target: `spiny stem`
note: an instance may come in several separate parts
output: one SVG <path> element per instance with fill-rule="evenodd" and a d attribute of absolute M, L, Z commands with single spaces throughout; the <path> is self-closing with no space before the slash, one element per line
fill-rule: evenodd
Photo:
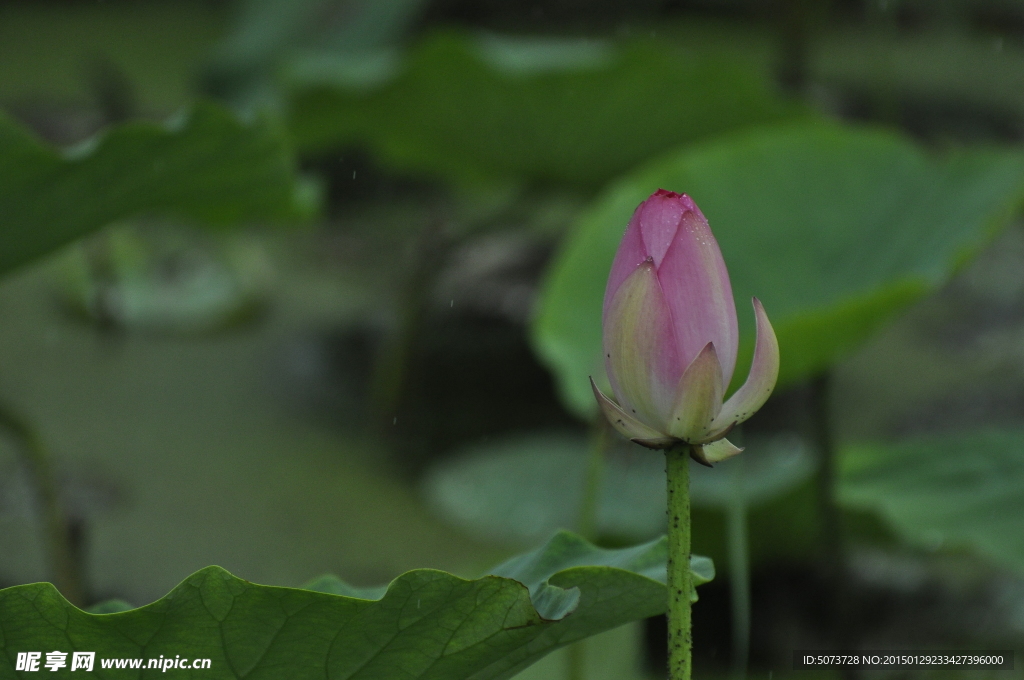
<path fill-rule="evenodd" d="M 84 605 L 84 593 L 82 580 L 71 543 L 69 529 L 59 499 L 51 458 L 41 438 L 29 422 L 4 404 L 0 404 L 0 426 L 16 438 L 18 450 L 22 453 L 40 504 L 43 517 L 45 540 L 50 557 L 53 583 L 65 598 L 73 604 L 80 606 Z"/>
<path fill-rule="evenodd" d="M 670 680 L 690 680 L 692 669 L 691 600 L 690 543 L 689 460 L 690 449 L 688 445 L 681 445 L 666 450 L 668 506 L 668 652 Z"/>

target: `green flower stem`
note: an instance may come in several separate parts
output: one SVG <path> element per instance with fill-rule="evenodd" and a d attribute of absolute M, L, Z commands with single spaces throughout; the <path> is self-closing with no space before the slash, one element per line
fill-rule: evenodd
<path fill-rule="evenodd" d="M 29 422 L 4 404 L 0 404 L 0 426 L 16 439 L 18 449 L 24 458 L 42 511 L 44 528 L 44 539 L 50 559 L 53 583 L 65 598 L 74 605 L 81 606 L 85 603 L 83 584 L 65 515 L 60 503 L 51 458 L 41 438 Z"/>
<path fill-rule="evenodd" d="M 668 591 L 668 652 L 670 680 L 690 680 L 692 671 L 691 592 L 690 554 L 691 550 L 689 484 L 689 445 L 681 445 L 666 450 L 668 506 L 668 544 L 669 548 L 667 581 Z"/>

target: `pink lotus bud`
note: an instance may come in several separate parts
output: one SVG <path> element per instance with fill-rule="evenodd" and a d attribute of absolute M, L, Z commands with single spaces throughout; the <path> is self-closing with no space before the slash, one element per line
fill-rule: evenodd
<path fill-rule="evenodd" d="M 724 391 L 733 376 L 738 350 L 738 323 L 729 277 L 720 249 L 703 214 L 689 197 L 660 189 L 638 207 L 630 221 L 613 262 L 604 300 L 603 339 L 606 369 L 617 404 L 591 383 L 602 411 L 616 429 L 635 442 L 654 449 L 668 448 L 682 442 L 691 445 L 693 458 L 708 465 L 742 451 L 723 438 L 733 427 L 749 418 L 769 398 L 778 377 L 779 353 L 776 337 L 760 302 L 753 298 L 758 335 L 748 381 L 723 404 Z"/>

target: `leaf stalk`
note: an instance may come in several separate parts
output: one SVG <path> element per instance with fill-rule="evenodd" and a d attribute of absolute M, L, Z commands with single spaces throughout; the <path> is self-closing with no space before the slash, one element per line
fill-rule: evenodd
<path fill-rule="evenodd" d="M 61 503 L 51 456 L 42 439 L 30 422 L 5 404 L 0 403 L 0 429 L 5 430 L 16 440 L 18 450 L 30 475 L 42 516 L 43 536 L 49 557 L 53 583 L 67 600 L 77 606 L 82 606 L 85 600 L 83 579 L 72 543 L 66 515 Z"/>

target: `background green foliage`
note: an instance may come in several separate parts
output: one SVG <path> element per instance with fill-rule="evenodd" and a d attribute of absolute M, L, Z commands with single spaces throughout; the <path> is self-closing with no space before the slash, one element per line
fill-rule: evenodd
<path fill-rule="evenodd" d="M 302 187 L 296 180 L 287 140 L 267 122 L 246 125 L 221 108 L 207 104 L 165 126 L 139 122 L 119 126 L 64 153 L 51 148 L 0 112 L 0 214 L 4 215 L 0 248 L 0 273 L 5 273 L 120 219 L 162 213 L 213 225 L 232 225 L 245 220 L 293 221 L 310 217 L 315 207 L 310 187 Z"/>
<path fill-rule="evenodd" d="M 742 349 L 732 388 L 744 381 L 754 343 L 749 299 L 755 295 L 763 302 L 779 338 L 781 355 L 780 388 L 822 371 L 859 344 L 896 311 L 943 283 L 963 260 L 982 245 L 1014 214 L 1024 194 L 1024 158 L 1019 153 L 994 150 L 964 150 L 933 158 L 910 141 L 888 131 L 815 124 L 761 129 L 670 154 L 615 183 L 584 217 L 553 267 L 533 326 L 536 348 L 558 375 L 564 397 L 581 415 L 596 411 L 586 377 L 603 374 L 600 358 L 600 311 L 608 268 L 630 214 L 655 186 L 692 194 L 712 225 L 729 269 L 741 321 Z"/>
<path fill-rule="evenodd" d="M 744 337 L 736 380 L 742 380 L 753 340 L 749 296 L 762 298 L 783 344 L 779 393 L 742 434 L 750 467 L 694 472 L 694 545 L 729 573 L 703 589 L 698 616 L 698 670 L 724 674 L 728 582 L 744 581 L 725 527 L 749 521 L 757 673 L 788 671 L 791 638 L 817 643 L 829 633 L 810 612 L 841 590 L 826 583 L 831 536 L 844 538 L 843 584 L 855 605 L 842 619 L 854 638 L 886 647 L 954 640 L 967 646 L 1012 645 L 1020 610 L 985 593 L 1017 592 L 1024 556 L 1015 509 L 1020 493 L 1024 245 L 1018 214 L 1024 185 L 1021 6 L 1001 0 L 779 3 L 774 14 L 754 0 L 704 0 L 694 3 L 288 0 L 69 3 L 40 1 L 0 5 L 0 361 L 0 401 L 32 422 L 49 448 L 94 615 L 73 610 L 47 586 L 21 584 L 51 578 L 16 438 L 0 438 L 0 583 L 3 665 L 31 633 L 61 649 L 64 622 L 135 655 L 158 615 L 182 623 L 152 638 L 174 653 L 201 629 L 214 634 L 211 656 L 270 675 L 267 659 L 306 658 L 337 671 L 364 652 L 372 670 L 438 657 L 437 619 L 423 618 L 393 656 L 381 644 L 333 658 L 310 650 L 306 634 L 349 611 L 376 633 L 411 615 L 396 587 L 439 588 L 438 607 L 472 634 L 500 611 L 535 624 L 444 658 L 446 677 L 505 677 L 573 639 L 658 611 L 660 545 L 602 553 L 562 534 L 550 564 L 533 573 L 518 561 L 494 578 L 460 580 L 562 526 L 579 526 L 587 479 L 601 481 L 594 540 L 608 548 L 647 539 L 662 530 L 661 463 L 609 444 L 604 473 L 583 466 L 594 441 L 587 375 L 601 373 L 599 311 L 608 266 L 631 211 L 658 186 L 692 194 L 712 223 L 731 273 Z M 57 282 L 45 256 L 98 232 L 75 251 L 77 305 L 86 311 L 103 293 L 155 290 L 153 309 L 181 310 L 181 323 L 117 324 L 87 313 L 72 320 L 53 298 Z M 247 290 L 244 321 L 195 323 L 212 285 L 188 298 L 189 281 L 239 282 L 224 255 L 229 246 L 267 275 Z M 406 364 L 394 413 L 368 414 L 364 374 L 392 344 Z M 838 523 L 829 524 L 821 462 L 837 451 Z M 213 562 L 261 584 L 296 585 L 329 570 L 305 591 L 255 585 L 209 567 L 162 597 L 183 576 Z M 280 629 L 305 639 L 267 642 L 285 603 L 309 605 Z M 591 661 L 589 677 L 636 680 L 646 671 Z M 525 670 L 524 679 L 563 677 L 558 657 Z M 265 223 L 291 224 L 313 216 L 315 228 L 287 233 L 257 230 Z M 801 452 L 789 469 L 773 459 L 779 441 Z M 170 328 L 205 328 L 181 338 Z M 188 278 L 198 261 L 209 277 Z M 5 626 L 11 617 L 40 627 Z M 527 339 L 552 375 L 530 356 Z M 485 590 L 506 601 L 474 599 Z"/>
<path fill-rule="evenodd" d="M 1021 527 L 1024 490 L 1024 436 L 1017 430 L 988 429 L 942 436 L 919 437 L 899 443 L 854 446 L 844 452 L 842 473 L 841 498 L 850 506 L 877 511 L 904 539 L 924 549 L 973 550 L 1018 573 L 1024 573 L 1024 532 Z"/>
<path fill-rule="evenodd" d="M 393 169 L 472 183 L 526 181 L 543 185 L 596 186 L 670 147 L 756 123 L 807 113 L 802 107 L 782 100 L 768 89 L 759 69 L 744 59 L 726 54 L 709 54 L 657 40 L 635 40 L 621 43 L 599 40 L 482 36 L 441 32 L 425 38 L 402 58 L 382 56 L 352 74 L 352 58 L 297 67 L 291 79 L 289 123 L 301 151 L 316 152 L 356 142 L 367 145 L 379 160 Z"/>

